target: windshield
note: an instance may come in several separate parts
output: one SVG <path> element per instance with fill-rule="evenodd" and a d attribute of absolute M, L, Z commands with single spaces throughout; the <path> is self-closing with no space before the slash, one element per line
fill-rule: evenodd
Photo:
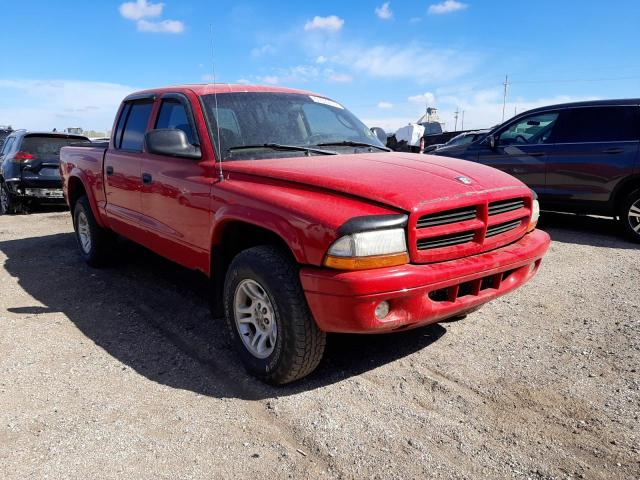
<path fill-rule="evenodd" d="M 216 100 L 214 94 L 206 95 L 202 98 L 211 132 L 211 136 L 224 161 L 289 157 L 298 157 L 321 154 L 320 150 L 342 153 L 357 153 L 373 151 L 383 151 L 384 147 L 373 133 L 351 113 L 339 104 L 326 98 L 300 94 L 256 92 L 217 94 L 217 117 L 219 121 L 220 146 L 218 146 L 218 136 L 216 118 Z M 274 148 L 274 145 L 288 148 Z M 377 150 L 369 149 L 369 144 Z M 335 145 L 344 142 L 344 145 Z"/>

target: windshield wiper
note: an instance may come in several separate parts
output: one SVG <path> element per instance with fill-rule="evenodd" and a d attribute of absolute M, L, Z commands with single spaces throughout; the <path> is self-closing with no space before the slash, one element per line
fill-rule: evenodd
<path fill-rule="evenodd" d="M 341 141 L 337 142 L 330 142 L 320 143 L 316 146 L 343 146 L 362 147 L 366 147 L 379 149 L 385 151 L 392 151 L 389 148 L 363 142 L 351 141 Z"/>
<path fill-rule="evenodd" d="M 288 145 L 273 143 L 264 143 L 266 144 L 251 145 L 235 146 L 227 149 L 231 154 L 235 151 L 253 149 L 265 148 L 267 149 L 287 151 L 303 151 L 307 153 L 307 154 L 314 153 L 326 155 L 337 155 L 337 152 L 333 151 L 314 148 L 312 148 L 305 146 Z"/>

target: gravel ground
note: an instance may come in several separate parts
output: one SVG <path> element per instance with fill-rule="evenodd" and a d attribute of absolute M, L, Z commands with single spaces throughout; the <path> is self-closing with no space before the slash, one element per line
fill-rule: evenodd
<path fill-rule="evenodd" d="M 613 221 L 547 213 L 544 225 L 554 241 L 537 277 L 523 288 L 484 307 L 461 322 L 440 324 L 409 332 L 380 336 L 331 336 L 325 360 L 313 375 L 295 385 L 275 390 L 246 376 L 222 332 L 222 321 L 209 318 L 206 283 L 200 275 L 186 271 L 130 243 L 122 241 L 119 264 L 104 270 L 91 270 L 77 256 L 68 212 L 53 211 L 0 218 L 0 409 L 0 478 L 152 478 L 444 478 L 579 478 L 640 479 L 640 379 L 637 371 L 640 346 L 640 247 L 621 239 Z"/>

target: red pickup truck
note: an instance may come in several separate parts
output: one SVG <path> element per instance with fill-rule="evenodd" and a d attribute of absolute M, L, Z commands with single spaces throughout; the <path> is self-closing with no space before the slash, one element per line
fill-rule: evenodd
<path fill-rule="evenodd" d="M 97 267 L 109 259 L 115 234 L 122 235 L 186 267 L 202 271 L 213 280 L 213 303 L 224 316 L 246 369 L 272 385 L 291 382 L 312 372 L 322 358 L 327 332 L 376 333 L 410 329 L 468 313 L 483 304 L 522 285 L 535 274 L 550 242 L 547 234 L 535 228 L 540 210 L 531 190 L 510 175 L 480 164 L 449 158 L 390 152 L 363 123 L 335 100 L 300 90 L 240 85 L 191 85 L 140 91 L 125 98 L 118 112 L 109 145 L 64 147 L 60 155 L 64 194 L 71 210 L 80 252 L 89 264 Z"/>

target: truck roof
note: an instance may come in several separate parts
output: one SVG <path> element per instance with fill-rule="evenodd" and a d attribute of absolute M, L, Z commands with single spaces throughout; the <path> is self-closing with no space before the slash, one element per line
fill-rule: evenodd
<path fill-rule="evenodd" d="M 130 100 L 147 95 L 154 95 L 170 92 L 177 92 L 189 90 L 200 96 L 217 93 L 257 92 L 274 93 L 285 93 L 324 96 L 309 91 L 273 86 L 255 85 L 237 84 L 218 83 L 214 84 L 186 84 L 163 87 L 137 91 L 126 97 L 125 100 Z"/>

